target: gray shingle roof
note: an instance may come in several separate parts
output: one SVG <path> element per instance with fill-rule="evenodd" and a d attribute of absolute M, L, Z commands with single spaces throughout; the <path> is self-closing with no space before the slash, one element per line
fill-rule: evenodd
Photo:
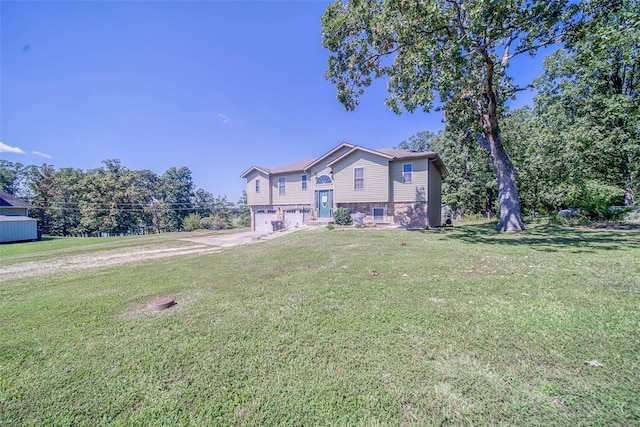
<path fill-rule="evenodd" d="M 437 154 L 434 152 L 423 152 L 411 151 L 402 149 L 390 148 L 381 148 L 373 150 L 385 154 L 392 156 L 397 159 L 407 158 L 428 157 L 433 157 Z"/>
<path fill-rule="evenodd" d="M 425 158 L 424 157 L 437 160 L 438 166 L 445 175 L 447 174 L 446 168 L 435 152 L 418 152 L 394 148 L 383 148 L 372 150 L 357 146 L 345 143 L 345 144 L 354 148 L 360 148 L 369 151 L 374 151 L 386 156 L 390 156 L 396 159 Z M 296 172 L 304 172 L 306 167 L 325 156 L 315 158 L 297 162 L 290 164 L 273 168 L 267 168 L 254 166 L 242 175 L 244 178 L 252 169 L 258 169 L 269 174 L 276 174 Z"/>
<path fill-rule="evenodd" d="M 288 165 L 280 166 L 275 168 L 269 169 L 270 173 L 274 174 L 285 173 L 290 172 L 303 171 L 306 166 L 310 163 L 316 159 L 307 159 L 307 160 L 296 162 Z"/>
<path fill-rule="evenodd" d="M 1 190 L 0 191 L 0 206 L 21 207 L 28 208 L 32 207 L 32 205 L 25 201 L 9 194 Z"/>

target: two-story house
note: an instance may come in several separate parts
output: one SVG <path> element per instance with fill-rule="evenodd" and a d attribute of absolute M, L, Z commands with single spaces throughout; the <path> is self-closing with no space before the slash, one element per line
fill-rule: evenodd
<path fill-rule="evenodd" d="M 374 150 L 352 144 L 342 143 L 327 153 L 317 158 L 269 169 L 264 167 L 253 166 L 241 175 L 247 182 L 247 202 L 251 209 L 251 228 L 257 231 L 272 231 L 272 221 L 282 221 L 287 228 L 312 220 L 331 220 L 335 208 L 346 207 L 365 224 L 376 224 L 394 225 L 409 228 L 421 228 L 441 226 L 441 182 L 448 170 L 435 152 L 418 152 L 389 148 Z"/>

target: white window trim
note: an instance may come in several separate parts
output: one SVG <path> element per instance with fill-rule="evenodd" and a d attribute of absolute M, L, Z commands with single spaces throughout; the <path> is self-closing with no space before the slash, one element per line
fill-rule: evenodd
<path fill-rule="evenodd" d="M 333 184 L 333 181 L 330 176 L 326 174 L 322 174 L 316 178 L 316 185 L 324 185 Z M 324 177 L 325 177 L 330 181 L 326 182 L 319 182 L 320 179 Z"/>
<path fill-rule="evenodd" d="M 278 193 L 281 197 L 282 196 L 286 195 L 286 177 L 279 177 L 278 180 Z"/>
<path fill-rule="evenodd" d="M 361 166 L 359 167 L 354 167 L 353 172 L 353 187 L 354 191 L 361 191 L 365 190 L 365 168 Z M 356 179 L 362 180 L 362 188 L 356 188 Z M 360 178 L 356 178 L 356 170 L 358 170 L 359 169 L 363 170 L 362 171 L 362 177 Z"/>
<path fill-rule="evenodd" d="M 307 190 L 308 188 L 308 178 L 306 174 L 303 174 L 301 177 L 301 189 L 303 190 Z"/>
<path fill-rule="evenodd" d="M 413 163 L 403 163 L 402 168 L 402 182 L 403 184 L 408 183 L 413 183 Z M 406 165 L 411 165 L 411 171 L 409 172 L 405 172 L 404 168 L 405 168 Z M 409 180 L 405 180 L 405 173 L 411 174 L 410 175 L 411 179 Z"/>
<path fill-rule="evenodd" d="M 255 182 L 255 192 L 258 193 L 260 192 L 260 179 L 256 179 Z"/>

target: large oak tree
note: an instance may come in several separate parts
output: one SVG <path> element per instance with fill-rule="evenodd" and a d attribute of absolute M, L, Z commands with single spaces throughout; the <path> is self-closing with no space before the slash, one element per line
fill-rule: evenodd
<path fill-rule="evenodd" d="M 339 0 L 328 6 L 322 19 L 323 45 L 331 51 L 326 75 L 336 86 L 339 100 L 349 111 L 358 105 L 360 96 L 375 78 L 388 77 L 388 96 L 386 103 L 396 114 L 405 110 L 412 112 L 419 108 L 427 112 L 434 107 L 435 93 L 439 94 L 448 123 L 463 124 L 489 154 L 497 180 L 500 211 L 500 220 L 496 229 L 503 231 L 518 231 L 524 229 L 514 167 L 501 139 L 499 121 L 505 102 L 522 88 L 516 87 L 507 72 L 510 61 L 518 55 L 535 53 L 538 48 L 555 42 L 562 28 L 562 18 L 567 2 L 563 0 L 528 1 L 524 0 L 481 1 L 445 0 L 349 0 L 345 2 Z"/>

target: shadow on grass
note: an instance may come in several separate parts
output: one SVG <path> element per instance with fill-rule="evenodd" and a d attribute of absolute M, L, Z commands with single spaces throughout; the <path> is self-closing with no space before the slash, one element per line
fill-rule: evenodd
<path fill-rule="evenodd" d="M 500 233 L 495 230 L 496 222 L 456 226 L 446 229 L 446 237 L 450 239 L 470 243 L 475 243 L 505 245 L 519 245 L 532 246 L 537 250 L 551 252 L 555 252 L 561 249 L 571 248 L 573 253 L 588 253 L 596 250 L 617 250 L 640 249 L 640 230 L 633 228 L 627 228 L 622 231 L 615 229 L 590 229 L 566 227 L 555 225 L 529 225 L 524 233 Z"/>

